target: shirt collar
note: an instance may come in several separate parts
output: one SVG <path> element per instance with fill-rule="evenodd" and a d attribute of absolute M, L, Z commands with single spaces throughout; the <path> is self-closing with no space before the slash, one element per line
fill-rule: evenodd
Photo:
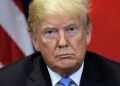
<path fill-rule="evenodd" d="M 72 79 L 78 86 L 80 86 L 80 82 L 83 70 L 84 65 L 84 61 L 81 66 L 78 71 L 77 71 L 69 77 Z M 62 77 L 60 75 L 53 71 L 47 66 L 50 76 L 52 82 L 52 86 L 56 86 L 55 85 Z"/>

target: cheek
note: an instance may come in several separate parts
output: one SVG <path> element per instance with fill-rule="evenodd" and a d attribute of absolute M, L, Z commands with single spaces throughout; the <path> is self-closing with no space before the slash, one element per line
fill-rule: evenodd
<path fill-rule="evenodd" d="M 87 45 L 87 41 L 85 32 L 81 32 L 81 33 L 77 35 L 77 36 L 73 38 L 72 42 L 76 44 L 73 44 L 77 47 L 87 46 L 85 45 Z"/>
<path fill-rule="evenodd" d="M 51 66 L 51 64 L 52 66 L 54 62 L 55 64 L 55 57 L 54 59 L 55 53 L 55 43 L 56 45 L 55 41 L 50 41 L 43 38 L 42 40 L 39 40 L 39 50 L 41 53 L 45 62 L 46 62 L 46 64 Z"/>
<path fill-rule="evenodd" d="M 54 52 L 55 46 L 55 41 L 52 41 L 44 38 L 44 37 L 40 37 L 42 38 L 39 38 L 38 44 L 39 42 L 38 47 L 39 45 L 39 51 L 42 53 L 48 55 L 46 54 L 50 55 L 49 54 Z"/>
<path fill-rule="evenodd" d="M 74 50 L 75 54 L 76 52 L 77 58 L 82 58 L 84 55 L 86 51 L 87 43 L 85 33 L 84 32 L 82 33 L 77 36 L 72 40 L 71 41 L 71 42 L 73 46 L 72 46 Z"/>

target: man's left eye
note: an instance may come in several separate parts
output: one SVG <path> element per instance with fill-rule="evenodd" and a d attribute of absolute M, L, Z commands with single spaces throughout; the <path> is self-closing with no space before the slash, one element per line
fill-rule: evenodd
<path fill-rule="evenodd" d="M 67 30 L 70 32 L 72 32 L 76 31 L 77 28 L 75 27 L 71 27 Z"/>
<path fill-rule="evenodd" d="M 67 28 L 66 31 L 68 35 L 72 36 L 77 35 L 78 31 L 79 33 L 79 28 L 76 26 L 71 26 Z"/>

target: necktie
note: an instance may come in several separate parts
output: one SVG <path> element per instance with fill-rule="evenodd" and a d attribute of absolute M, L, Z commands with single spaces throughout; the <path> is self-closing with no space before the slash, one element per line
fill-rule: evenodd
<path fill-rule="evenodd" d="M 57 82 L 56 86 L 77 86 L 73 80 L 70 78 L 68 77 L 64 77 L 62 78 Z"/>

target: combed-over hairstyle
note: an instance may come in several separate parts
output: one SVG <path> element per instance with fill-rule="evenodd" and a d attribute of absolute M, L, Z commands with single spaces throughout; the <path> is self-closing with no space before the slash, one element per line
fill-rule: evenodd
<path fill-rule="evenodd" d="M 85 26 L 87 26 L 89 22 L 88 20 L 88 16 L 87 16 L 89 9 L 89 5 L 87 0 L 33 0 L 30 5 L 29 8 L 29 13 L 28 20 L 29 28 L 28 30 L 29 32 L 33 32 L 35 28 L 35 24 L 37 20 L 41 21 L 47 16 L 51 15 L 66 16 L 73 16 L 77 15 L 81 17 Z"/>

